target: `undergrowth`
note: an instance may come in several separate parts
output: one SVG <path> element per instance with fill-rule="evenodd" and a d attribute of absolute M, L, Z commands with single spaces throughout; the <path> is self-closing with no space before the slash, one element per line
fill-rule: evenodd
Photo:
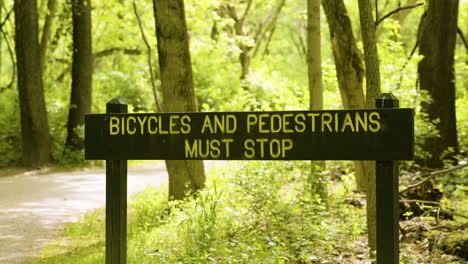
<path fill-rule="evenodd" d="M 234 162 L 227 168 L 215 168 L 208 177 L 209 181 L 206 188 L 185 201 L 167 201 L 166 188 L 148 188 L 129 201 L 128 250 L 128 264 L 161 263 L 370 263 L 367 247 L 366 231 L 365 208 L 344 202 L 347 197 L 353 196 L 353 177 L 344 169 L 340 179 L 330 183 L 329 201 L 326 205 L 310 193 L 311 187 L 307 182 L 310 166 L 309 162 Z M 104 210 L 100 209 L 85 216 L 81 221 L 67 225 L 63 238 L 43 251 L 34 264 L 75 263 L 85 264 L 104 263 L 105 242 L 104 233 L 105 225 Z M 402 244 L 402 263 L 421 263 L 413 244 L 409 245 Z M 444 263 L 463 263 L 451 262 L 447 259 Z"/>

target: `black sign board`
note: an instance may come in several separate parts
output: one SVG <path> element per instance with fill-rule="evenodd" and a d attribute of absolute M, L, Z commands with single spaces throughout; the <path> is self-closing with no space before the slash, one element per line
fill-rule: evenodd
<path fill-rule="evenodd" d="M 375 186 L 369 186 L 376 190 L 377 264 L 399 264 L 398 191 L 399 174 L 398 160 L 409 160 L 413 158 L 414 138 L 413 109 L 399 109 L 399 101 L 393 94 L 383 93 L 375 99 L 377 109 L 355 110 L 259 112 L 176 113 L 161 113 L 127 114 L 127 104 L 116 98 L 107 103 L 107 114 L 92 114 L 85 117 L 85 158 L 106 160 L 106 264 L 126 264 L 127 214 L 127 159 L 141 159 L 256 160 L 376 160 L 376 179 Z"/>
<path fill-rule="evenodd" d="M 127 160 L 132 159 L 197 160 L 409 160 L 413 158 L 413 109 L 396 108 L 391 109 L 342 110 L 326 111 L 239 112 L 177 113 L 113 114 L 94 114 L 86 116 L 85 135 L 85 159 Z"/>

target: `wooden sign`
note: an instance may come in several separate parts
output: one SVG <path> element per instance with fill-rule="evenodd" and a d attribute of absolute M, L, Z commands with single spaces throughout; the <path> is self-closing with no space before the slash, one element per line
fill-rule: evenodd
<path fill-rule="evenodd" d="M 86 116 L 85 135 L 85 159 L 112 159 L 119 160 L 142 159 L 181 160 L 409 160 L 413 158 L 413 109 L 389 109 L 314 111 L 250 112 L 170 113 L 118 114 L 95 114 Z"/>
<path fill-rule="evenodd" d="M 256 112 L 167 113 L 127 114 L 127 104 L 115 98 L 107 103 L 107 114 L 96 114 L 86 115 L 85 124 L 85 158 L 106 160 L 106 264 L 126 264 L 127 252 L 127 160 L 136 159 L 197 160 L 376 160 L 376 185 L 371 187 L 376 189 L 377 264 L 399 264 L 398 191 L 399 174 L 398 160 L 409 160 L 413 158 L 414 134 L 413 110 L 399 108 L 399 100 L 391 93 L 383 93 L 376 98 L 376 109 L 355 110 Z"/>

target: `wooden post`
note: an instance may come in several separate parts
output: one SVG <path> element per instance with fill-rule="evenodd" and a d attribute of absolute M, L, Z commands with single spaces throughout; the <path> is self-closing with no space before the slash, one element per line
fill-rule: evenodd
<path fill-rule="evenodd" d="M 377 243 L 376 247 L 377 253 L 377 264 L 399 264 L 399 193 L 398 189 L 399 181 L 399 168 L 398 161 L 386 160 L 378 160 L 376 163 L 376 221 L 377 234 L 376 232 Z M 397 98 L 391 93 L 382 93 L 376 99 L 376 108 L 399 108 L 399 102 Z"/>
<path fill-rule="evenodd" d="M 105 264 L 126 264 L 127 246 L 127 160 L 106 160 L 106 260 Z M 106 104 L 106 113 L 127 113 L 128 109 L 127 104 L 119 99 L 115 98 Z"/>

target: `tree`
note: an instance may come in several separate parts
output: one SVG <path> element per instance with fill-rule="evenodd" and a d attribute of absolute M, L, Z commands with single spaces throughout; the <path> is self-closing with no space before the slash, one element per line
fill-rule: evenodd
<path fill-rule="evenodd" d="M 189 42 L 185 15 L 184 0 L 153 0 L 154 14 L 156 26 L 156 30 L 159 65 L 160 72 L 163 104 L 163 111 L 168 112 L 193 112 L 197 111 L 197 107 L 193 84 L 190 51 L 189 50 Z M 166 164 L 169 176 L 169 195 L 170 199 L 182 199 L 186 196 L 187 192 L 195 191 L 204 187 L 205 181 L 205 177 L 203 161 L 175 161 L 166 161 Z"/>
<path fill-rule="evenodd" d="M 457 33 L 458 0 L 439 1 L 429 0 L 426 14 L 423 18 L 420 37 L 419 38 L 419 53 L 424 56 L 418 65 L 418 70 L 421 90 L 427 91 L 432 101 L 422 104 L 422 109 L 427 115 L 430 122 L 434 123 L 439 133 L 437 137 L 431 136 L 426 139 L 423 145 L 423 150 L 431 154 L 424 162 L 427 166 L 435 168 L 443 166 L 442 158 L 449 158 L 458 152 L 458 144 L 456 123 L 455 100 L 455 90 L 454 59 L 456 35 Z M 449 154 L 445 152 L 449 150 Z"/>
<path fill-rule="evenodd" d="M 42 75 L 40 65 L 40 61 L 38 35 L 38 25 L 37 4 L 37 0 L 14 0 L 15 22 L 15 37 L 16 47 L 17 69 L 18 89 L 21 120 L 22 154 L 22 161 L 24 165 L 34 167 L 44 165 L 51 161 L 51 148 L 47 115 L 43 89 Z"/>
<path fill-rule="evenodd" d="M 380 93 L 380 74 L 379 59 L 377 50 L 376 35 L 376 24 L 372 16 L 372 8 L 370 0 L 358 0 L 360 18 L 360 22 L 363 42 L 365 63 L 366 89 L 366 108 L 375 108 L 375 100 Z M 367 215 L 368 241 L 371 252 L 376 249 L 376 184 L 375 161 L 368 161 L 367 169 L 368 185 L 366 199 L 367 197 Z"/>
<path fill-rule="evenodd" d="M 342 104 L 344 109 L 360 109 L 364 108 L 364 96 L 362 83 L 364 74 L 364 68 L 361 57 L 361 53 L 357 46 L 353 32 L 350 18 L 349 17 L 344 2 L 341 0 L 332 1 L 322 0 L 322 4 L 328 22 L 333 52 Z M 356 183 L 357 190 L 365 191 L 367 188 L 369 166 L 368 162 L 356 161 L 354 163 L 355 167 Z"/>
<path fill-rule="evenodd" d="M 265 17 L 263 15 L 255 20 L 251 14 L 256 9 L 255 6 L 259 6 L 262 4 L 254 3 L 254 0 L 249 0 L 245 1 L 240 1 L 236 6 L 236 2 L 230 1 L 223 1 L 217 9 L 218 15 L 222 18 L 227 17 L 234 21 L 232 28 L 228 28 L 228 30 L 236 40 L 237 46 L 239 50 L 239 60 L 241 67 L 240 79 L 245 80 L 249 74 L 251 61 L 258 53 L 260 46 L 266 41 L 270 41 L 274 31 L 275 25 L 281 11 L 285 4 L 286 0 L 279 0 L 279 3 L 268 11 L 268 15 Z M 240 6 L 245 4 L 243 11 L 239 14 L 238 10 Z M 244 83 L 242 88 L 248 88 Z M 214 30 L 217 29 L 215 20 Z"/>
<path fill-rule="evenodd" d="M 309 90 L 310 94 L 309 99 L 309 106 L 310 110 L 323 110 L 323 88 L 322 79 L 321 56 L 320 4 L 320 0 L 308 0 L 307 3 L 307 56 L 308 74 Z M 325 167 L 325 163 L 320 161 L 312 161 L 311 166 L 312 166 L 311 177 L 312 193 L 317 194 L 324 200 L 326 200 L 327 194 L 327 189 L 326 180 L 321 172 L 321 168 Z"/>
<path fill-rule="evenodd" d="M 90 0 L 72 0 L 73 39 L 73 46 L 72 79 L 71 95 L 68 120 L 66 146 L 72 150 L 82 150 L 84 142 L 82 137 L 79 132 L 80 127 L 84 125 L 84 118 L 85 114 L 89 113 L 91 109 L 92 95 L 92 78 L 93 64 L 92 47 L 91 24 L 91 4 Z"/>
<path fill-rule="evenodd" d="M 41 68 L 42 72 L 44 72 L 45 62 L 46 60 L 48 47 L 52 29 L 52 27 L 55 17 L 57 0 L 48 0 L 47 3 L 47 10 L 46 15 L 44 20 L 44 24 L 41 37 L 40 46 L 40 54 Z"/>

